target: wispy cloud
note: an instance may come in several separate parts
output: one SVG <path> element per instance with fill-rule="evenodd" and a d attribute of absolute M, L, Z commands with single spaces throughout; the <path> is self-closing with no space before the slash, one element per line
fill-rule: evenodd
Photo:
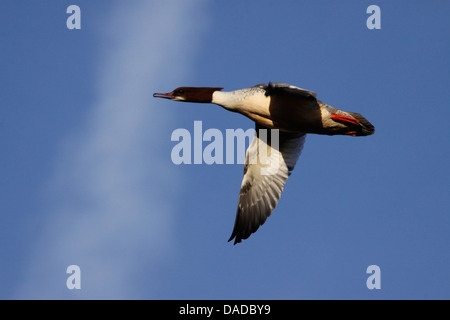
<path fill-rule="evenodd" d="M 143 291 L 139 288 L 140 279 L 136 275 L 144 263 L 147 267 L 146 286 L 158 285 L 156 271 L 171 248 L 172 222 L 174 218 L 173 199 L 167 198 L 166 191 L 176 189 L 176 178 L 170 175 L 170 158 L 162 152 L 171 138 L 159 135 L 159 130 L 168 125 L 172 115 L 168 109 L 160 110 L 150 95 L 158 88 L 171 86 L 170 82 L 177 82 L 189 72 L 188 67 L 198 41 L 202 25 L 205 21 L 202 1 L 123 1 L 118 3 L 104 25 L 102 55 L 98 68 L 97 99 L 92 106 L 85 124 L 80 125 L 80 130 L 67 139 L 49 188 L 51 202 L 41 238 L 35 242 L 32 256 L 23 282 L 16 294 L 16 298 L 140 298 Z M 66 267 L 75 263 L 81 267 L 81 290 L 74 292 L 66 288 Z M 149 294 L 145 298 L 157 298 L 156 294 Z"/>

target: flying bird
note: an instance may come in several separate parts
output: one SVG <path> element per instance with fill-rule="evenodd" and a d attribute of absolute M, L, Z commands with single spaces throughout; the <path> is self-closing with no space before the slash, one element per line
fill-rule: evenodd
<path fill-rule="evenodd" d="M 247 238 L 261 226 L 271 214 L 280 199 L 286 181 L 293 170 L 305 142 L 305 137 L 308 133 L 332 135 L 366 136 L 374 133 L 374 126 L 360 114 L 337 109 L 317 99 L 316 93 L 285 83 L 275 83 L 261 84 L 248 88 L 226 92 L 220 87 L 180 87 L 168 93 L 153 93 L 154 97 L 186 102 L 207 103 L 214 103 L 230 111 L 240 113 L 254 121 L 256 129 L 255 135 L 246 152 L 246 157 L 244 167 L 244 175 L 240 190 L 237 212 L 233 231 L 228 241 L 234 240 L 234 244 L 238 243 Z M 276 163 L 276 170 L 269 174 L 263 172 L 267 167 Z M 266 152 L 261 152 L 261 146 L 266 146 Z M 278 133 L 278 140 L 274 133 Z M 268 129 L 279 129 L 274 131 Z"/>

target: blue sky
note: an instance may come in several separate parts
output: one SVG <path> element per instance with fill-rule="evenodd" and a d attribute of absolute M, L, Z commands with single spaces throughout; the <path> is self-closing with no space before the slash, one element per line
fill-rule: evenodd
<path fill-rule="evenodd" d="M 0 215 L 0 299 L 450 299 L 449 145 L 449 42 L 448 1 L 225 1 L 20 1 L 0 1 Z M 221 130 L 253 127 L 252 121 L 214 105 L 186 104 L 151 98 L 153 92 L 167 92 L 179 86 L 218 86 L 233 90 L 271 81 L 286 82 L 317 92 L 318 98 L 339 109 L 361 113 L 377 127 L 374 136 L 357 138 L 308 135 L 302 154 L 275 211 L 262 227 L 247 240 L 236 246 L 226 242 L 232 231 L 243 170 L 242 165 L 173 165 L 171 133 L 179 127 L 193 132 L 194 121 L 202 120 L 203 130 L 214 128 Z M 74 3 L 81 8 L 81 30 L 66 29 L 66 8 Z M 368 30 L 366 8 L 373 3 L 381 8 L 381 30 Z M 75 264 L 81 268 L 81 290 L 68 290 L 66 268 Z M 381 270 L 381 290 L 368 290 L 366 268 L 377 264 Z"/>

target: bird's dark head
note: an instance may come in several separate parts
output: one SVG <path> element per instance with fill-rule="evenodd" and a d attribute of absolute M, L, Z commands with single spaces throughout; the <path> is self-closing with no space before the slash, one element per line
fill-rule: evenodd
<path fill-rule="evenodd" d="M 212 99 L 212 96 L 215 91 L 219 91 L 223 89 L 219 87 L 180 87 L 168 93 L 154 93 L 153 97 L 170 99 L 176 101 L 194 102 L 203 103 L 211 103 Z"/>

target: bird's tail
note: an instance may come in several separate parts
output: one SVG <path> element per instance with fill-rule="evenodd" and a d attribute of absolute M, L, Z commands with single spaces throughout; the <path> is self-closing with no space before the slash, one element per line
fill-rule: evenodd
<path fill-rule="evenodd" d="M 364 117 L 360 114 L 358 113 L 349 112 L 345 112 L 348 114 L 353 118 L 357 120 L 355 125 L 352 129 L 354 128 L 355 134 L 357 136 L 363 136 L 372 135 L 375 131 L 375 129 L 373 125 Z"/>
<path fill-rule="evenodd" d="M 319 106 L 327 111 L 327 115 L 328 113 L 331 117 L 331 121 L 332 120 L 340 124 L 338 127 L 328 124 L 325 129 L 330 129 L 325 133 L 333 135 L 336 134 L 340 134 L 356 136 L 363 136 L 372 135 L 375 131 L 374 126 L 364 117 L 361 114 L 352 112 L 344 111 L 340 110 L 318 100 Z"/>

